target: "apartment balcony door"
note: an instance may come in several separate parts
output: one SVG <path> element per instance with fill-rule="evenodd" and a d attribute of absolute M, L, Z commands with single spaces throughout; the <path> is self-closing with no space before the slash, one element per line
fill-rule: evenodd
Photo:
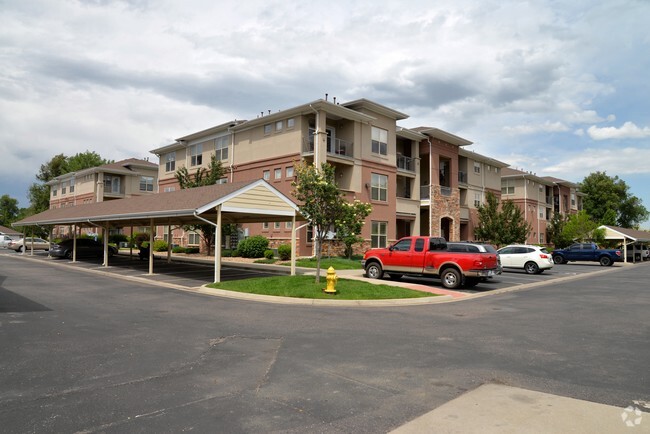
<path fill-rule="evenodd" d="M 104 175 L 104 193 L 115 194 L 120 194 L 121 192 L 120 177 L 116 176 Z"/>

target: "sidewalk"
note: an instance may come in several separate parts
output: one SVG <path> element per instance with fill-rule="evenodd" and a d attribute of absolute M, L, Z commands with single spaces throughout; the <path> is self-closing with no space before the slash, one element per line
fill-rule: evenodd
<path fill-rule="evenodd" d="M 650 414 L 644 406 L 631 403 L 630 407 L 622 408 L 496 384 L 485 384 L 433 410 L 393 431 L 392 434 L 409 434 L 434 433 L 449 434 L 453 433 L 510 434 L 533 433 L 582 433 L 586 434 L 599 433 L 650 433 Z"/>

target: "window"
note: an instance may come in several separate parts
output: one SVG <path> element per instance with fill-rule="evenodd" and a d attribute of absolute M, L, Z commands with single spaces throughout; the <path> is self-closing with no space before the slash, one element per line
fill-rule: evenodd
<path fill-rule="evenodd" d="M 280 229 L 280 222 L 274 222 L 274 229 Z"/>
<path fill-rule="evenodd" d="M 202 144 L 198 144 L 190 147 L 190 154 L 191 160 L 190 165 L 193 166 L 197 166 L 202 164 Z"/>
<path fill-rule="evenodd" d="M 264 172 L 263 170 L 263 179 L 267 181 L 270 180 L 270 172 L 269 170 L 265 170 Z"/>
<path fill-rule="evenodd" d="M 392 250 L 395 251 L 403 251 L 408 252 L 409 250 L 410 252 L 412 239 L 408 238 L 408 239 L 401 240 L 395 244 L 393 245 Z"/>
<path fill-rule="evenodd" d="M 282 131 L 283 127 L 284 124 L 282 120 L 281 121 L 277 121 L 275 124 L 275 130 L 278 131 Z"/>
<path fill-rule="evenodd" d="M 52 196 L 57 196 L 57 189 L 53 189 L 52 192 Z"/>
<path fill-rule="evenodd" d="M 265 125 L 264 126 L 264 134 L 266 135 L 271 133 L 272 131 L 272 124 L 267 124 Z"/>
<path fill-rule="evenodd" d="M 228 178 L 221 178 L 214 183 L 216 184 L 224 184 L 228 183 Z"/>
<path fill-rule="evenodd" d="M 69 192 L 72 193 L 74 192 L 75 184 L 75 178 L 72 178 L 70 181 L 70 187 Z"/>
<path fill-rule="evenodd" d="M 540 244 L 544 244 L 545 242 L 545 237 L 543 233 L 540 233 L 539 236 L 539 242 Z"/>
<path fill-rule="evenodd" d="M 481 167 L 480 163 L 476 162 L 474 162 L 474 173 L 480 174 L 481 172 Z"/>
<path fill-rule="evenodd" d="M 200 237 L 198 233 L 195 233 L 193 232 L 188 234 L 188 244 L 191 245 L 199 245 L 200 243 Z"/>
<path fill-rule="evenodd" d="M 104 184 L 105 192 L 112 193 L 116 193 L 116 194 L 120 193 L 120 178 L 116 176 L 106 175 L 104 175 Z"/>
<path fill-rule="evenodd" d="M 61 184 L 61 194 L 64 195 L 65 195 L 67 190 L 66 191 L 67 187 L 67 182 L 65 182 Z"/>
<path fill-rule="evenodd" d="M 539 211 L 539 217 L 540 219 L 544 219 L 545 214 L 544 209 L 543 210 L 540 206 Z"/>
<path fill-rule="evenodd" d="M 170 172 L 175 171 L 175 161 L 176 153 L 172 152 L 167 154 L 165 160 L 166 160 L 165 167 L 166 172 Z"/>
<path fill-rule="evenodd" d="M 292 178 L 294 175 L 294 168 L 291 166 L 290 166 L 286 168 L 286 171 L 285 176 L 288 178 Z"/>
<path fill-rule="evenodd" d="M 292 229 L 293 227 L 293 222 L 289 221 L 288 221 L 286 222 L 285 223 L 285 229 Z"/>
<path fill-rule="evenodd" d="M 572 208 L 575 208 L 576 202 L 576 198 L 575 193 L 571 193 L 571 204 Z"/>
<path fill-rule="evenodd" d="M 474 203 L 474 207 L 478 208 L 482 203 L 482 194 L 480 193 L 475 193 Z"/>
<path fill-rule="evenodd" d="M 510 180 L 503 180 L 502 183 L 501 191 L 503 195 L 511 195 L 515 193 L 515 190 L 514 181 Z"/>
<path fill-rule="evenodd" d="M 153 177 L 141 176 L 140 181 L 140 183 L 139 187 L 140 191 L 146 191 L 153 192 Z"/>
<path fill-rule="evenodd" d="M 164 187 L 164 190 L 163 190 L 166 194 L 166 192 L 170 192 L 175 191 L 175 187 L 171 186 L 173 187 Z"/>
<path fill-rule="evenodd" d="M 264 230 L 268 230 L 269 228 L 269 224 L 268 222 L 264 222 L 262 223 L 262 227 Z"/>
<path fill-rule="evenodd" d="M 382 248 L 386 247 L 387 239 L 387 222 L 372 221 L 371 228 L 371 248 Z"/>
<path fill-rule="evenodd" d="M 287 128 L 293 128 L 295 125 L 295 119 L 293 118 L 291 118 L 287 120 Z"/>
<path fill-rule="evenodd" d="M 276 168 L 274 171 L 274 179 L 281 179 L 282 175 L 282 169 L 280 168 Z"/>
<path fill-rule="evenodd" d="M 374 172 L 371 176 L 371 199 L 378 201 L 387 201 L 387 190 L 388 178 L 386 175 L 374 174 Z"/>
<path fill-rule="evenodd" d="M 422 238 L 417 238 L 416 241 L 414 249 L 414 251 L 419 252 L 425 251 L 424 250 L 425 240 Z"/>
<path fill-rule="evenodd" d="M 226 136 L 220 137 L 215 140 L 215 155 L 218 160 L 228 160 L 228 151 L 229 141 L 230 135 Z"/>
<path fill-rule="evenodd" d="M 306 241 L 307 243 L 311 243 L 313 241 L 314 235 L 313 227 L 312 225 L 308 225 L 306 228 Z"/>
<path fill-rule="evenodd" d="M 387 151 L 388 131 L 383 129 L 379 128 L 373 126 L 371 134 L 372 135 L 371 140 L 372 145 L 371 148 L 372 153 L 383 155 L 387 155 Z"/>

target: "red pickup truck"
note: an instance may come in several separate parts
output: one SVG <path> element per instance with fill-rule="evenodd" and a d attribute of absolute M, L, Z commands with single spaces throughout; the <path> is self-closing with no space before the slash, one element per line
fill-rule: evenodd
<path fill-rule="evenodd" d="M 426 276 L 440 278 L 443 286 L 449 289 L 455 289 L 461 287 L 472 287 L 476 285 L 484 278 L 494 276 L 497 272 L 497 253 L 489 252 L 483 245 L 468 243 L 455 243 L 449 246 L 444 238 L 434 237 L 414 236 L 402 238 L 388 248 L 377 248 L 368 250 L 365 254 L 362 263 L 367 277 L 378 279 L 383 277 L 384 272 L 388 272 L 392 279 L 400 279 L 403 275 Z"/>

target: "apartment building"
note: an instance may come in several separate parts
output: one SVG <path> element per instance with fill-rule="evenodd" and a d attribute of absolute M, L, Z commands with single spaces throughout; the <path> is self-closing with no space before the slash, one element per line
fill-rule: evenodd
<path fill-rule="evenodd" d="M 50 208 L 59 208 L 86 204 L 141 195 L 154 194 L 158 192 L 158 164 L 152 163 L 146 160 L 132 158 L 79 171 L 65 174 L 55 178 L 47 183 L 50 187 Z M 55 235 L 62 236 L 68 233 L 68 228 L 55 228 Z"/>
<path fill-rule="evenodd" d="M 342 103 L 321 99 L 283 111 L 262 113 L 255 119 L 247 121 L 236 120 L 181 137 L 175 143 L 150 151 L 160 158 L 158 177 L 161 194 L 179 188 L 174 172 L 184 166 L 192 173 L 209 163 L 211 154 L 216 154 L 227 171 L 222 183 L 262 178 L 285 195 L 291 196 L 295 164 L 300 161 L 319 164 L 325 161 L 334 166 L 337 185 L 347 198 L 372 203 L 373 209 L 362 234 L 366 241 L 358 250 L 383 246 L 405 235 L 429 234 L 459 241 L 463 224 L 467 237 L 471 239 L 471 210 L 476 208 L 477 191 L 482 202 L 486 188 L 499 192 L 498 170 L 506 164 L 469 152 L 459 156 L 459 149 L 472 142 L 439 129 L 425 127 L 413 129 L 402 128 L 396 123 L 407 118 L 406 114 L 366 99 Z M 243 227 L 244 235 L 264 234 L 275 246 L 289 241 L 292 229 L 290 222 L 261 223 Z M 312 255 L 310 227 L 304 227 L 297 231 L 300 255 Z M 199 238 L 176 230 L 173 243 L 196 244 Z M 467 168 L 476 162 L 482 169 L 469 176 Z M 461 166 L 465 171 L 464 183 L 460 181 Z"/>
<path fill-rule="evenodd" d="M 554 212 L 561 213 L 565 215 L 577 213 L 583 209 L 583 199 L 585 194 L 579 191 L 579 185 L 575 183 L 557 178 L 547 176 L 543 179 L 553 182 L 554 186 L 553 193 L 553 208 Z"/>

